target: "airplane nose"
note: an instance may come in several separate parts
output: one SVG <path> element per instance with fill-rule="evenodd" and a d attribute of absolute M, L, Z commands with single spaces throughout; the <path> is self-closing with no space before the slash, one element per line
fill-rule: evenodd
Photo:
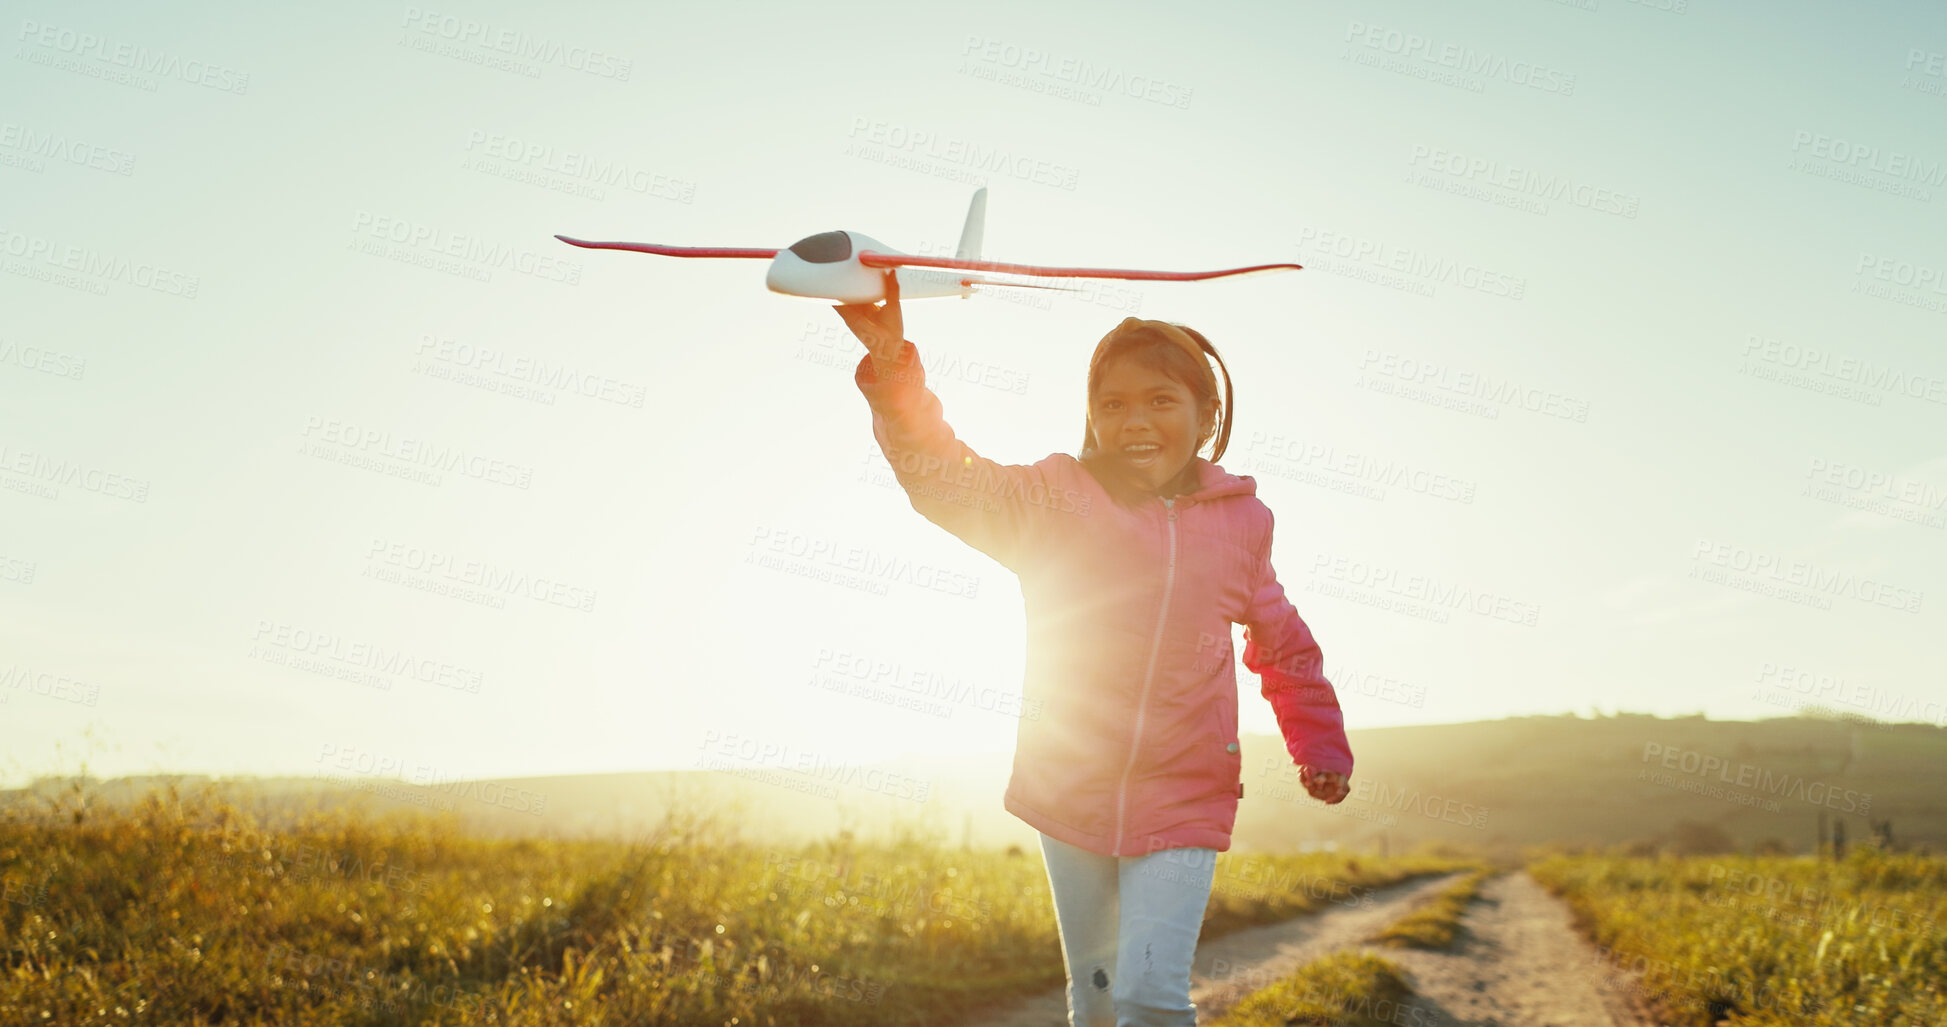
<path fill-rule="evenodd" d="M 797 290 L 790 288 L 801 275 L 804 262 L 789 250 L 782 250 L 774 257 L 767 269 L 765 283 L 767 288 L 774 292 L 790 295 L 797 295 Z M 793 274 L 794 267 L 799 270 L 797 274 Z"/>

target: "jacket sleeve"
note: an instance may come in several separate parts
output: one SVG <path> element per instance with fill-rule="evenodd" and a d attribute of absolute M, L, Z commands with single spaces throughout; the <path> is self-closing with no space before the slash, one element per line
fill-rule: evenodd
<path fill-rule="evenodd" d="M 1244 618 L 1246 647 L 1242 658 L 1247 668 L 1262 677 L 1262 694 L 1271 704 L 1294 764 L 1350 775 L 1354 764 L 1335 691 L 1323 672 L 1323 655 L 1311 632 L 1285 593 L 1269 561 L 1271 534 L 1267 530 L 1262 553 L 1258 554 L 1254 586 Z"/>
<path fill-rule="evenodd" d="M 1058 474 L 1059 453 L 1032 465 L 1002 465 L 980 456 L 956 437 L 943 418 L 940 400 L 927 387 L 915 345 L 906 340 L 896 370 L 884 379 L 878 378 L 870 355 L 861 358 L 854 379 L 871 407 L 874 437 L 916 512 L 1018 573 L 1023 546 L 1050 513 L 1086 514 L 1089 500 Z"/>

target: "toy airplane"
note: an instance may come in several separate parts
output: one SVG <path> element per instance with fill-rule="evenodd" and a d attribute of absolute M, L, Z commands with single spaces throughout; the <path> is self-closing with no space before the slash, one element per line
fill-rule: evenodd
<path fill-rule="evenodd" d="M 1179 272 L 1038 266 L 1000 263 L 980 260 L 986 191 L 982 186 L 973 195 L 955 258 L 904 254 L 858 232 L 835 230 L 808 236 L 782 250 L 757 248 L 683 247 L 643 243 L 587 241 L 557 234 L 556 239 L 583 248 L 614 249 L 683 257 L 770 259 L 766 286 L 776 293 L 855 304 L 870 304 L 884 299 L 883 269 L 895 268 L 902 300 L 955 295 L 969 297 L 975 285 L 1029 288 L 1064 289 L 1060 286 L 1001 281 L 977 275 L 913 269 L 944 269 L 951 272 L 985 271 L 1029 277 L 1098 278 L 1189 281 L 1302 267 L 1295 263 L 1267 264 L 1213 271 Z"/>

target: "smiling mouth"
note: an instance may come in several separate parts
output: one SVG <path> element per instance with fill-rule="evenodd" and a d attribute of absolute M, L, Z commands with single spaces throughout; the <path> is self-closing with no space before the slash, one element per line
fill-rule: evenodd
<path fill-rule="evenodd" d="M 1147 468 L 1153 466 L 1160 458 L 1162 451 L 1160 445 L 1152 443 L 1140 443 L 1123 447 L 1122 452 L 1124 459 L 1133 466 L 1139 468 Z"/>

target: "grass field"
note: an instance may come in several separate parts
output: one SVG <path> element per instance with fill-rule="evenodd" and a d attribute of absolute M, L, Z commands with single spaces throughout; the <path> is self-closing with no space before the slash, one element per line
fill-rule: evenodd
<path fill-rule="evenodd" d="M 1641 974 L 1642 993 L 1674 1025 L 1706 1025 L 1733 1014 L 1738 1024 L 1814 1027 L 1833 1025 L 1937 1025 L 1947 1023 L 1947 860 L 1920 854 L 1884 852 L 1860 846 L 1840 861 L 1784 857 L 1638 858 L 1560 855 L 1536 861 L 1530 870 L 1539 881 L 1566 898 L 1600 950 L 1598 971 Z"/>
<path fill-rule="evenodd" d="M 120 811 L 76 801 L 34 811 L 15 806 L 0 816 L 0 1024 L 92 1023 L 333 1025 L 686 1023 L 699 1024 L 935 1024 L 1063 980 L 1054 916 L 1039 855 L 950 848 L 922 837 L 868 845 L 827 842 L 770 848 L 734 841 L 711 821 L 674 819 L 637 841 L 483 840 L 429 814 L 369 816 L 312 812 L 284 830 L 268 830 L 213 788 L 186 795 L 170 789 Z M 1369 888 L 1455 865 L 1434 854 L 1384 860 L 1328 853 L 1274 857 L 1224 854 L 1205 927 L 1206 937 L 1333 903 L 1360 904 Z"/>

